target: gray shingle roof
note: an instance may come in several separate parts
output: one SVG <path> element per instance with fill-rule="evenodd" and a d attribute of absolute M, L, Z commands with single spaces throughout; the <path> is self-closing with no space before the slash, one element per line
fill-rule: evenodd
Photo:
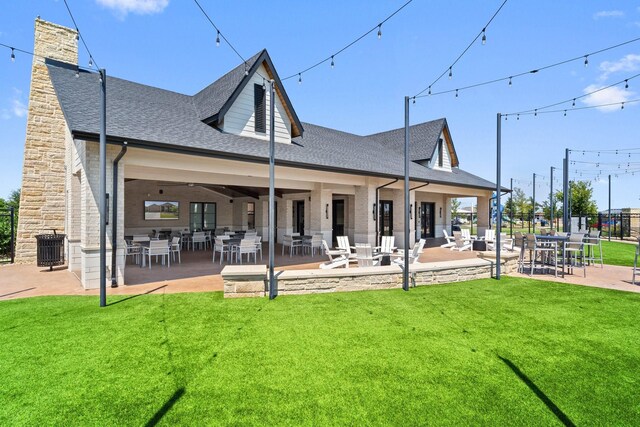
<path fill-rule="evenodd" d="M 224 105 L 230 98 L 245 76 L 245 69 L 251 68 L 263 52 L 262 50 L 252 57 L 248 59 L 246 63 L 241 64 L 193 96 L 194 102 L 201 121 L 209 118 L 218 114 Z"/>
<path fill-rule="evenodd" d="M 440 136 L 447 121 L 443 118 L 415 125 L 410 126 L 410 159 L 413 161 L 427 160 L 431 158 L 435 149 Z M 374 134 L 368 136 L 380 143 L 397 151 L 404 149 L 404 128 L 402 128 Z"/>
<path fill-rule="evenodd" d="M 211 155 L 266 162 L 268 158 L 268 143 L 262 140 L 226 133 L 202 122 L 201 117 L 204 101 L 195 99 L 198 95 L 190 96 L 107 76 L 107 133 L 110 140 L 128 140 L 131 146 L 142 145 Z M 373 176 L 400 177 L 404 175 L 402 152 L 403 128 L 370 136 L 361 136 L 303 122 L 304 136 L 293 138 L 293 144 L 276 144 L 276 156 L 278 164 L 289 164 L 307 168 L 349 172 Z M 70 130 L 76 136 L 90 138 L 99 134 L 99 83 L 97 74 L 85 72 L 76 77 L 76 67 L 49 61 L 48 68 L 52 82 Z M 495 184 L 457 168 L 450 172 L 434 170 L 412 163 L 410 169 L 412 178 L 417 180 L 487 189 L 493 188 Z M 443 119 L 416 125 L 414 133 L 417 139 L 431 137 Z M 216 89 L 209 86 L 210 93 L 227 93 L 231 83 L 220 83 Z M 427 152 L 432 143 L 426 143 L 417 153 Z M 212 101 L 206 106 L 213 112 L 218 104 Z M 244 75 L 244 64 L 240 68 Z"/>

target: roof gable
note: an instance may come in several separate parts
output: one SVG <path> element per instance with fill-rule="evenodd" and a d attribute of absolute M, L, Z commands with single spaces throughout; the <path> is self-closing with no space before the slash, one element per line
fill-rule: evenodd
<path fill-rule="evenodd" d="M 446 120 L 443 118 L 410 126 L 410 150 L 409 154 L 411 161 L 417 162 L 431 159 L 436 151 L 438 145 L 438 141 L 443 133 L 451 155 L 451 160 L 452 166 L 458 166 L 458 159 L 455 151 Z M 389 131 L 373 134 L 369 136 L 383 145 L 392 148 L 396 151 L 403 149 L 405 127 Z"/>
<path fill-rule="evenodd" d="M 268 75 L 263 77 L 275 80 L 276 92 L 279 97 L 292 124 L 292 137 L 302 136 L 304 129 L 292 105 L 267 51 L 263 50 L 250 58 L 193 96 L 194 102 L 201 120 L 208 124 L 218 124 L 240 94 L 245 87 L 251 80 L 252 75 L 256 72 L 263 63 Z"/>

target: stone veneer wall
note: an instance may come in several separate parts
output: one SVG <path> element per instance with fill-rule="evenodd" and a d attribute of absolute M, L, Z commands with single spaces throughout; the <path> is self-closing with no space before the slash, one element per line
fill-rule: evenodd
<path fill-rule="evenodd" d="M 391 266 L 325 270 L 290 270 L 278 272 L 278 295 L 287 295 L 389 289 L 402 288 L 402 269 L 396 265 Z M 419 286 L 435 284 L 450 283 L 493 277 L 495 273 L 495 256 L 490 253 L 481 253 L 477 259 L 415 264 L 411 267 L 412 285 Z M 265 296 L 267 292 L 267 275 L 265 266 L 227 266 L 222 272 L 225 297 L 248 297 Z M 515 271 L 518 256 L 514 254 L 504 254 L 501 264 L 503 275 Z"/>
<path fill-rule="evenodd" d="M 54 228 L 61 232 L 65 232 L 65 158 L 67 126 L 42 56 L 70 63 L 77 64 L 78 51 L 75 31 L 37 18 L 35 24 L 35 44 L 31 78 L 20 204 L 16 246 L 16 263 L 30 263 L 36 260 L 36 246 L 35 235 Z"/>

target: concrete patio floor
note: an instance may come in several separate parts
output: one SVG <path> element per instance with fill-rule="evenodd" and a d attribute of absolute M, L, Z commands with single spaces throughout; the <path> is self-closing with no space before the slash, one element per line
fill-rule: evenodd
<path fill-rule="evenodd" d="M 212 250 L 182 251 L 182 263 L 172 263 L 170 268 L 153 263 L 151 269 L 140 267 L 128 261 L 125 276 L 126 285 L 115 288 L 107 287 L 107 295 L 128 295 L 161 292 L 165 293 L 223 291 L 223 283 L 220 273 L 226 264 L 212 263 Z M 58 268 L 51 272 L 46 268 L 40 268 L 33 265 L 0 265 L 0 300 L 49 295 L 99 295 L 99 290 L 84 290 L 76 276 L 64 267 Z M 631 267 L 604 266 L 604 270 L 599 267 L 587 267 L 587 279 L 582 277 L 582 272 L 578 269 L 576 274 L 556 278 L 551 274 L 533 274 L 535 279 L 554 281 L 634 292 L 640 292 L 640 286 L 631 284 Z M 280 270 L 319 269 L 319 264 L 327 260 L 325 255 L 282 255 L 281 247 L 277 244 L 275 259 L 276 268 Z M 437 247 L 424 249 L 419 262 L 433 262 L 477 258 L 477 253 L 469 251 L 458 252 Z M 265 244 L 262 262 L 258 256 L 258 264 L 266 265 L 268 261 L 268 250 Z M 519 277 L 528 277 L 528 274 L 513 274 Z"/>

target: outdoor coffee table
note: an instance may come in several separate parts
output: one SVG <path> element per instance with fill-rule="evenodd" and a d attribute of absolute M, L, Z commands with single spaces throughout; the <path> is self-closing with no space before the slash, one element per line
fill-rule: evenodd
<path fill-rule="evenodd" d="M 472 240 L 472 250 L 475 251 L 487 251 L 487 248 L 486 241 L 482 240 Z"/>

